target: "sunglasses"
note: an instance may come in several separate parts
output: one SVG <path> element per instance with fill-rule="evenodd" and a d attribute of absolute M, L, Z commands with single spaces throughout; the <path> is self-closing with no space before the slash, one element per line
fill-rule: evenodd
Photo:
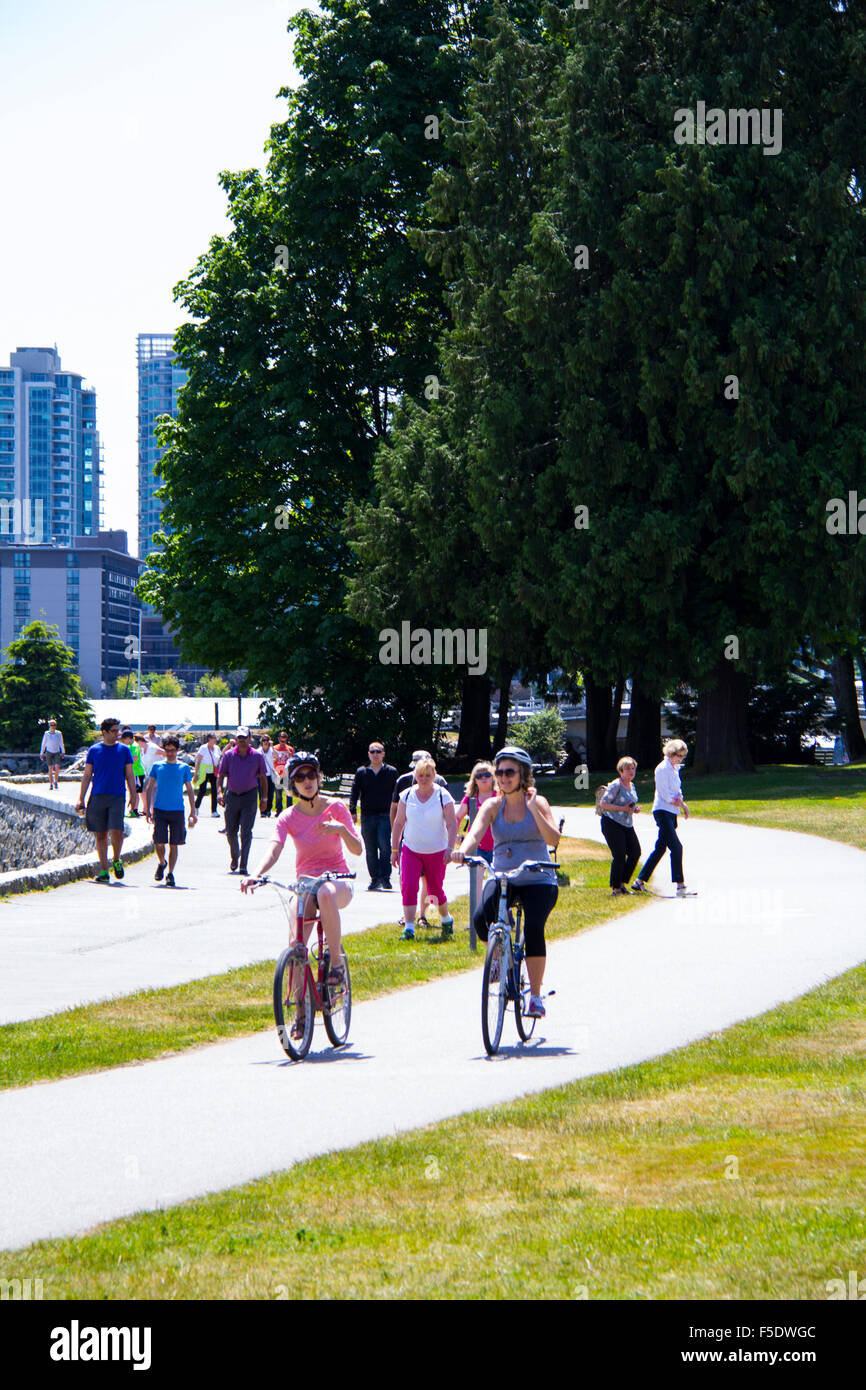
<path fill-rule="evenodd" d="M 384 748 L 371 748 L 367 750 L 371 754 L 377 753 L 378 754 L 384 754 Z"/>
<path fill-rule="evenodd" d="M 305 782 L 310 781 L 317 781 L 318 777 L 316 772 L 311 770 L 312 771 L 306 771 L 296 772 L 293 777 L 292 781 L 301 781 Z"/>
<path fill-rule="evenodd" d="M 491 779 L 493 775 L 490 771 L 486 771 L 476 773 L 476 780 L 487 779 Z"/>
<path fill-rule="evenodd" d="M 519 770 L 515 768 L 497 768 L 495 775 L 498 777 L 502 777 L 519 776 Z"/>

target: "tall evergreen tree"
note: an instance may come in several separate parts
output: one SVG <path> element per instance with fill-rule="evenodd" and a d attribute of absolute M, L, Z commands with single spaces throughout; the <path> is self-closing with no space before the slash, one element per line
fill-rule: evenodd
<path fill-rule="evenodd" d="M 38 751 L 50 718 L 56 718 L 68 752 L 82 746 L 93 723 L 93 712 L 76 671 L 74 652 L 60 639 L 58 627 L 35 621 L 26 625 L 21 632 L 7 647 L 7 660 L 0 669 L 0 746 L 9 750 Z"/>

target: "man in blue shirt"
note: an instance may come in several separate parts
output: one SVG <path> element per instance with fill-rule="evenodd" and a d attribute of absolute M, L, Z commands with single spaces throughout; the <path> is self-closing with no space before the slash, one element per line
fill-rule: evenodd
<path fill-rule="evenodd" d="M 178 762 L 179 740 L 175 734 L 168 734 L 163 741 L 165 760 L 153 764 L 144 791 L 146 819 L 154 824 L 154 842 L 159 863 L 154 876 L 157 882 L 165 878 L 166 887 L 175 888 L 174 868 L 176 864 L 179 846 L 185 843 L 186 837 L 183 798 L 185 791 L 189 801 L 189 827 L 193 827 L 197 821 L 191 768 L 186 764 Z M 167 875 L 165 850 L 168 843 L 169 849 Z"/>
<path fill-rule="evenodd" d="M 88 749 L 76 810 L 79 814 L 85 811 L 85 799 L 88 788 L 92 787 L 86 810 L 86 825 L 95 835 L 100 871 L 93 881 L 100 884 L 110 884 L 107 849 L 110 834 L 113 858 L 113 873 L 120 880 L 124 875 L 121 853 L 124 831 L 124 813 L 126 793 L 128 788 L 132 810 L 137 808 L 138 796 L 133 770 L 133 760 L 129 748 L 118 742 L 120 724 L 116 718 L 105 718 L 101 725 L 102 741 Z"/>

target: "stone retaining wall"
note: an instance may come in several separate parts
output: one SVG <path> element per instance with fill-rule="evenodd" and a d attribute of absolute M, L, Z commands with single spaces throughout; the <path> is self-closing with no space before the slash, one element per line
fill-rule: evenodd
<path fill-rule="evenodd" d="M 93 875 L 99 869 L 94 837 L 71 806 L 39 796 L 28 788 L 7 785 L 0 785 L 0 896 L 55 886 Z M 135 821 L 133 830 L 128 824 L 124 829 L 125 847 L 121 856 L 124 863 L 134 862 L 153 852 L 151 829 L 143 822 Z"/>

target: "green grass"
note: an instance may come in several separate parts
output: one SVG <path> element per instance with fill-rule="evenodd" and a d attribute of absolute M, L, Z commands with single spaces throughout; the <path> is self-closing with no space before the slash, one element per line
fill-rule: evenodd
<path fill-rule="evenodd" d="M 0 1027 L 0 1089 L 147 1060 L 274 1026 L 271 1000 L 274 962 L 270 960 L 167 989 L 146 991 L 58 1013 L 45 1018 Z M 416 943 L 403 942 L 395 925 L 383 925 L 345 938 L 352 971 L 353 997 L 359 1001 L 430 981 L 446 974 L 479 968 L 483 956 L 469 951 L 467 934 L 460 929 L 468 923 L 468 898 L 454 902 L 455 938 L 445 943 L 438 932 L 426 934 L 419 928 Z M 609 855 L 605 846 L 563 838 L 559 854 L 572 883 L 562 890 L 546 931 L 548 939 L 572 935 L 593 924 L 641 905 L 636 898 L 611 899 L 608 886 Z M 274 911 L 281 911 L 275 895 Z"/>
<path fill-rule="evenodd" d="M 719 819 L 809 833 L 866 849 L 866 768 L 857 765 L 845 767 L 773 766 L 760 767 L 754 774 L 730 775 L 704 775 L 691 772 L 687 764 L 681 778 L 688 806 L 696 814 Z M 611 771 L 589 774 L 590 790 L 577 791 L 572 777 L 544 778 L 539 788 L 553 806 L 593 806 L 596 787 L 617 774 Z M 636 783 L 642 805 L 648 813 L 653 795 L 653 769 L 639 769 Z"/>
<path fill-rule="evenodd" d="M 866 1270 L 866 1175 L 861 1158 L 866 1147 L 866 967 L 860 967 L 795 1002 L 656 1060 L 301 1164 L 287 1172 L 181 1206 L 110 1223 L 81 1238 L 40 1242 L 14 1255 L 15 1277 L 42 1277 L 49 1298 L 526 1298 L 655 1299 L 825 1299 L 827 1280 Z"/>

